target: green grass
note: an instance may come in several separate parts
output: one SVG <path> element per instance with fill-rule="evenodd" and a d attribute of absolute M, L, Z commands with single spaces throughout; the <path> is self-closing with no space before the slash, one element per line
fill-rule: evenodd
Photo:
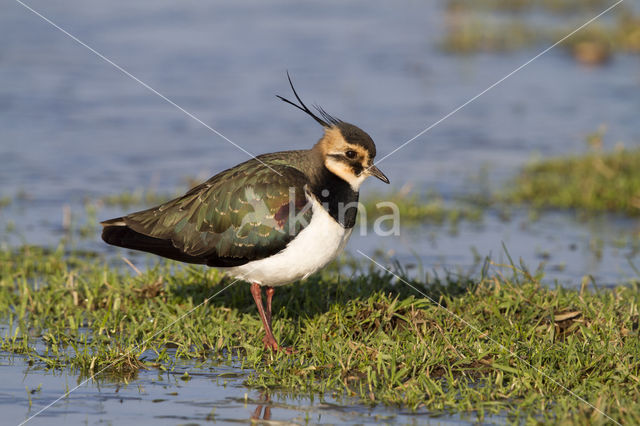
<path fill-rule="evenodd" d="M 526 203 L 536 208 L 576 209 L 588 212 L 617 212 L 632 216 L 640 216 L 640 149 L 626 149 L 620 148 L 612 152 L 606 153 L 596 149 L 586 154 L 546 159 L 536 162 L 524 168 L 515 179 L 502 198 L 506 203 Z"/>
<path fill-rule="evenodd" d="M 54 251 L 33 247 L 0 252 L 0 314 L 8 327 L 2 339 L 2 350 L 19 354 L 38 366 L 57 369 L 68 368 L 83 377 L 103 370 L 104 380 L 133 381 L 139 368 L 171 369 L 175 358 L 229 362 L 234 358 L 251 371 L 247 385 L 258 388 L 274 388 L 304 394 L 320 392 L 338 397 L 358 398 L 364 404 L 385 404 L 412 409 L 426 409 L 435 414 L 464 412 L 483 417 L 496 412 L 514 421 L 606 423 L 602 416 L 567 392 L 565 386 L 622 423 L 640 422 L 640 340 L 638 336 L 639 286 L 638 282 L 606 291 L 550 289 L 539 284 L 540 277 L 514 269 L 485 268 L 483 277 L 475 279 L 449 277 L 410 282 L 419 292 L 378 268 L 345 275 L 332 268 L 304 282 L 278 289 L 274 301 L 274 332 L 283 344 L 295 346 L 299 352 L 292 356 L 264 352 L 261 340 L 263 331 L 246 283 L 236 283 L 170 327 L 174 322 L 230 283 L 213 270 L 162 263 L 140 274 L 120 265 L 110 265 L 101 256 L 67 253 L 63 245 Z M 431 296 L 448 310 L 436 305 L 419 293 Z"/>

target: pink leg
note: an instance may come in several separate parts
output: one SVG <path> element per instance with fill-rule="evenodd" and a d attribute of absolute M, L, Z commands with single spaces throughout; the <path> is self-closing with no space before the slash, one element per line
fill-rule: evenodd
<path fill-rule="evenodd" d="M 259 312 L 265 331 L 266 336 L 263 340 L 265 347 L 277 351 L 280 349 L 278 344 L 272 333 L 271 324 L 271 298 L 273 295 L 273 289 L 271 289 L 271 294 L 267 288 L 268 315 L 265 311 L 262 302 L 262 290 L 259 284 L 255 283 L 251 285 L 251 292 Z"/>
<path fill-rule="evenodd" d="M 266 310 L 266 314 L 267 320 L 269 324 L 269 327 L 271 327 L 272 311 L 271 307 L 272 305 L 272 299 L 275 292 L 275 288 L 267 286 L 266 289 L 267 303 Z"/>

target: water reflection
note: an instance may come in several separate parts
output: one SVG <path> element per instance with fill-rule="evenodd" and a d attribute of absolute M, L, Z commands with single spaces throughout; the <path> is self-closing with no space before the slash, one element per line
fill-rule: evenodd
<path fill-rule="evenodd" d="M 260 403 L 257 405 L 251 418 L 252 421 L 258 421 L 263 420 L 267 421 L 271 420 L 271 400 L 268 392 L 260 392 Z"/>

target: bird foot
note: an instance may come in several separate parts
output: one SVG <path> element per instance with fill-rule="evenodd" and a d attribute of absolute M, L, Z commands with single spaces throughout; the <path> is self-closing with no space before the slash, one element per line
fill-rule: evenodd
<path fill-rule="evenodd" d="M 265 349 L 269 349 L 275 352 L 283 352 L 287 354 L 294 354 L 298 352 L 298 351 L 291 347 L 286 347 L 280 346 L 274 338 L 269 338 L 265 336 L 263 339 L 263 342 L 265 346 Z"/>

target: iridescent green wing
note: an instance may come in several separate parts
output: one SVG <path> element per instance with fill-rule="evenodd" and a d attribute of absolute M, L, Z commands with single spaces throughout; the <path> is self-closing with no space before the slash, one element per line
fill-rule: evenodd
<path fill-rule="evenodd" d="M 174 246 L 190 256 L 196 256 L 212 266 L 225 266 L 231 263 L 238 264 L 267 257 L 282 250 L 311 220 L 311 206 L 305 194 L 305 187 L 308 183 L 306 176 L 295 168 L 282 165 L 272 164 L 270 168 L 254 159 L 216 175 L 183 196 L 151 209 L 131 214 L 123 218 L 126 224 L 136 232 L 152 237 L 171 241 Z"/>

